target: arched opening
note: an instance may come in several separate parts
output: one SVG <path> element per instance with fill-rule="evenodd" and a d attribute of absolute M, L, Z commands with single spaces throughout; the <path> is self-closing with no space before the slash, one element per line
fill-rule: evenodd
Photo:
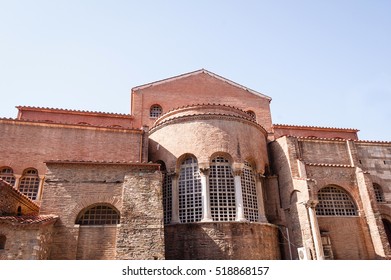
<path fill-rule="evenodd" d="M 163 202 L 164 222 L 165 224 L 169 224 L 171 222 L 172 216 L 172 179 L 170 175 L 168 174 L 166 166 L 164 162 L 158 159 L 157 163 L 160 164 L 160 169 L 162 173 L 163 177 L 163 184 L 162 188 L 163 198 Z"/>
<path fill-rule="evenodd" d="M 14 186 L 15 182 L 15 178 L 13 173 L 14 173 L 12 168 L 8 167 L 3 167 L 1 168 L 0 169 L 0 178 L 5 181 L 9 183 L 10 185 Z"/>
<path fill-rule="evenodd" d="M 30 198 L 30 199 L 35 200 L 37 197 L 39 190 L 39 185 L 40 181 L 37 170 L 33 168 L 29 168 L 25 170 L 24 169 L 23 175 L 21 178 L 19 186 L 19 191 L 21 192 Z"/>
<path fill-rule="evenodd" d="M 234 221 L 236 216 L 235 191 L 234 178 L 232 174 L 231 165 L 228 159 L 222 156 L 218 156 L 213 158 L 211 162 L 210 169 L 209 186 L 210 196 L 211 214 L 214 221 Z"/>
<path fill-rule="evenodd" d="M 253 222 L 257 222 L 259 217 L 258 203 L 256 187 L 256 182 L 254 169 L 251 163 L 245 160 L 241 176 L 242 193 L 243 199 L 243 203 L 244 215 L 247 220 Z"/>
<path fill-rule="evenodd" d="M 330 185 L 323 188 L 318 192 L 318 200 L 319 202 L 316 207 L 316 214 L 319 216 L 358 216 L 357 209 L 353 201 L 346 191 L 339 187 Z"/>
<path fill-rule="evenodd" d="M 160 105 L 156 104 L 150 107 L 150 117 L 153 118 L 157 118 L 161 116 L 162 114 L 162 107 Z"/>
<path fill-rule="evenodd" d="M 382 219 L 382 220 L 386 234 L 388 241 L 388 242 L 391 248 L 391 223 L 390 221 L 386 219 Z"/>
<path fill-rule="evenodd" d="M 202 217 L 202 202 L 201 183 L 201 179 L 199 174 L 198 163 L 197 159 L 193 156 L 189 156 L 181 162 L 178 182 L 179 200 L 179 217 L 182 223 L 199 222 Z"/>
<path fill-rule="evenodd" d="M 75 223 L 81 225 L 112 225 L 120 223 L 120 215 L 118 210 L 111 205 L 107 204 L 95 204 L 81 211 L 77 218 Z"/>
<path fill-rule="evenodd" d="M 374 182 L 373 187 L 375 195 L 376 201 L 380 203 L 385 202 L 385 200 L 382 188 L 381 187 L 381 186 L 375 183 Z"/>

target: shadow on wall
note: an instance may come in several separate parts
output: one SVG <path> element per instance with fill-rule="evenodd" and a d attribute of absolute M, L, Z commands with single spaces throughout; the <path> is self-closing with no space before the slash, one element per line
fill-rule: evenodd
<path fill-rule="evenodd" d="M 190 259 L 199 260 L 253 260 L 257 259 L 274 260 L 280 259 L 277 227 L 270 224 L 227 222 L 196 223 L 168 225 L 165 228 L 166 259 L 182 259 L 186 260 Z"/>

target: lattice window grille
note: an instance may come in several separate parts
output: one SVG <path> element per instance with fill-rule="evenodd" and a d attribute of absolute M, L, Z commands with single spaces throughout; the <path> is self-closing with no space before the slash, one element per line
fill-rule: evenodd
<path fill-rule="evenodd" d="M 259 218 L 258 201 L 257 197 L 256 184 L 255 176 L 251 164 L 245 161 L 244 166 L 242 171 L 241 178 L 242 191 L 244 215 L 247 220 L 253 222 L 257 222 Z"/>
<path fill-rule="evenodd" d="M 110 225 L 119 224 L 120 220 L 120 216 L 117 210 L 110 206 L 106 205 L 98 205 L 88 209 L 77 219 L 76 224 L 85 225 Z"/>
<path fill-rule="evenodd" d="M 150 109 L 150 117 L 153 118 L 157 118 L 161 116 L 162 112 L 162 108 L 158 105 L 153 105 Z"/>
<path fill-rule="evenodd" d="M 171 221 L 172 217 L 172 179 L 170 175 L 166 172 L 164 172 L 163 175 L 163 199 L 164 219 L 164 223 L 168 225 Z"/>
<path fill-rule="evenodd" d="M 322 189 L 318 192 L 318 200 L 319 202 L 316 207 L 316 214 L 320 216 L 358 216 L 357 211 L 355 206 L 353 202 L 346 192 L 336 187 L 330 186 Z"/>
<path fill-rule="evenodd" d="M 33 169 L 29 169 L 24 172 L 24 174 L 20 181 L 19 187 L 19 191 L 26 195 L 27 196 L 31 199 L 34 200 L 36 199 L 38 194 L 40 181 L 37 170 Z"/>
<path fill-rule="evenodd" d="M 191 157 L 183 161 L 181 165 L 180 173 L 178 182 L 179 198 L 179 217 L 182 223 L 200 222 L 202 216 L 202 202 L 201 183 L 201 179 L 199 173 L 198 167 L 198 163 L 196 159 Z"/>
<path fill-rule="evenodd" d="M 374 191 L 376 200 L 378 202 L 385 202 L 385 200 L 383 192 L 380 186 L 376 184 L 373 184 Z"/>
<path fill-rule="evenodd" d="M 13 174 L 13 170 L 10 168 L 2 168 L 0 171 L 0 178 L 5 181 L 9 183 L 10 185 L 14 186 L 15 184 L 15 176 Z"/>
<path fill-rule="evenodd" d="M 231 166 L 228 160 L 222 157 L 217 157 L 212 160 L 210 168 L 209 185 L 210 194 L 211 214 L 214 221 L 234 221 L 236 216 L 235 190 L 234 179 L 232 173 Z"/>

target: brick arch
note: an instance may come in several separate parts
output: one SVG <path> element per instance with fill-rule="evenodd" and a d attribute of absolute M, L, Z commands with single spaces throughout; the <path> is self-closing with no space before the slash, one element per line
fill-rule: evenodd
<path fill-rule="evenodd" d="M 121 213 L 122 205 L 122 203 L 120 199 L 112 196 L 101 196 L 97 197 L 87 197 L 85 198 L 76 205 L 71 212 L 70 215 L 72 221 L 76 221 L 77 218 L 80 213 L 85 209 L 95 204 L 106 204 L 111 205 L 114 207 Z"/>
<path fill-rule="evenodd" d="M 326 188 L 331 187 L 333 187 L 341 191 L 347 195 L 354 207 L 355 211 L 355 215 L 351 215 L 347 214 L 347 216 L 359 216 L 360 210 L 358 201 L 360 200 L 355 199 L 351 192 L 349 191 L 345 188 L 339 185 L 333 184 L 327 184 L 320 188 L 316 191 L 315 195 L 319 202 L 320 202 L 319 197 L 319 192 L 320 192 Z M 348 212 L 349 208 L 345 208 L 346 212 Z M 320 208 L 320 203 L 318 203 L 317 207 L 319 206 Z M 335 216 L 333 215 L 332 215 L 330 216 Z M 346 216 L 344 215 L 343 215 L 341 216 Z"/>
<path fill-rule="evenodd" d="M 376 184 L 380 186 L 384 194 L 385 193 L 390 193 L 391 191 L 391 189 L 386 187 L 387 185 L 387 181 L 386 183 L 384 179 L 383 179 L 378 176 L 374 175 L 371 174 L 372 183 Z"/>
<path fill-rule="evenodd" d="M 215 158 L 221 156 L 219 157 L 223 157 L 226 158 L 232 165 L 234 162 L 233 157 L 227 152 L 220 151 L 213 153 L 209 158 L 209 163 L 211 163 L 211 161 Z"/>
<path fill-rule="evenodd" d="M 198 158 L 193 154 L 191 153 L 186 153 L 178 157 L 177 161 L 176 162 L 175 172 L 179 174 L 182 162 L 186 159 L 186 158 L 191 157 L 195 158 L 199 164 Z"/>

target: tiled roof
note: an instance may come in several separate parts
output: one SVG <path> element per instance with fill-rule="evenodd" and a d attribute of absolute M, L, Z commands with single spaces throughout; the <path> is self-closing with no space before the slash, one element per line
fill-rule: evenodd
<path fill-rule="evenodd" d="M 23 200 L 27 200 L 28 202 L 28 203 L 32 204 L 33 207 L 39 209 L 39 206 L 32 200 L 27 196 L 21 192 L 16 188 L 15 188 L 10 184 L 6 181 L 0 178 L 0 186 L 3 186 L 7 188 L 21 199 Z"/>
<path fill-rule="evenodd" d="M 0 216 L 0 223 L 5 223 L 18 226 L 32 225 L 37 224 L 42 224 L 50 222 L 54 222 L 58 219 L 58 215 L 39 215 L 35 216 Z"/>
<path fill-rule="evenodd" d="M 96 111 L 80 110 L 67 109 L 57 108 L 44 107 L 28 106 L 16 106 L 17 109 L 25 109 L 35 111 L 43 110 L 50 111 L 66 112 L 70 113 L 85 114 L 104 115 L 116 116 L 127 117 L 132 117 L 132 115 L 128 114 L 115 113 L 107 112 Z"/>
<path fill-rule="evenodd" d="M 117 130 L 129 130 L 141 132 L 142 130 L 138 128 L 131 128 L 112 126 L 93 125 L 91 124 L 83 124 L 71 123 L 57 122 L 46 120 L 36 120 L 22 119 L 22 120 L 10 118 L 0 118 L 0 120 L 10 121 L 19 122 L 44 124 L 53 125 L 73 126 L 83 127 L 85 128 L 89 127 L 94 128 L 116 129 Z"/>
<path fill-rule="evenodd" d="M 276 128 L 285 128 L 304 129 L 309 129 L 328 130 L 334 130 L 350 132 L 358 132 L 359 130 L 351 128 L 342 128 L 330 127 L 312 126 L 296 125 L 278 124 L 273 124 L 273 127 Z"/>
<path fill-rule="evenodd" d="M 337 164 L 321 163 L 306 163 L 308 162 L 304 163 L 309 166 L 313 166 L 328 167 L 345 167 L 352 168 L 355 166 L 344 164 Z"/>
<path fill-rule="evenodd" d="M 78 160 L 62 160 L 58 159 L 56 160 L 48 160 L 44 162 L 47 163 L 52 163 L 57 164 L 55 163 L 62 164 L 92 164 L 111 165 L 125 165 L 144 166 L 149 166 L 153 167 L 155 166 L 159 168 L 160 164 L 149 162 L 143 162 L 135 161 L 137 162 L 121 161 L 106 161 Z"/>

